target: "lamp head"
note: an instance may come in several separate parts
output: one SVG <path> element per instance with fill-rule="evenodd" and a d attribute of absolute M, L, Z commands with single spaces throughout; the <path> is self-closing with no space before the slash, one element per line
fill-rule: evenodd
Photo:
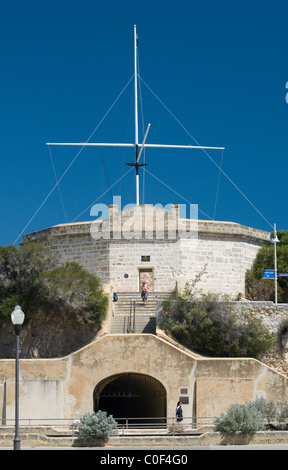
<path fill-rule="evenodd" d="M 11 320 L 14 326 L 17 325 L 22 325 L 24 321 L 25 317 L 25 315 L 23 311 L 22 311 L 20 306 L 18 305 L 17 305 L 11 314 Z"/>
<path fill-rule="evenodd" d="M 271 239 L 272 243 L 279 243 L 280 242 L 278 238 L 277 233 L 272 240 Z"/>

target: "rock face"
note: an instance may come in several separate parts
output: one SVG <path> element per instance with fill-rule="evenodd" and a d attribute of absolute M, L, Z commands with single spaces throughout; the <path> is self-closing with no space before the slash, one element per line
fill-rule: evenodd
<path fill-rule="evenodd" d="M 277 304 L 277 305 L 270 301 L 256 301 L 252 302 L 248 301 L 242 302 L 234 302 L 234 308 L 238 311 L 245 310 L 249 312 L 249 315 L 253 315 L 261 319 L 272 333 L 275 335 L 275 345 L 263 356 L 259 358 L 262 362 L 283 375 L 288 376 L 288 304 Z"/>
<path fill-rule="evenodd" d="M 47 315 L 40 311 L 23 327 L 20 338 L 20 354 L 22 358 L 44 358 L 61 357 L 69 354 L 89 343 L 95 338 L 99 330 L 99 325 L 80 324 L 72 315 L 61 315 L 56 312 L 51 312 Z M 288 304 L 280 304 L 276 305 L 272 302 L 245 302 L 233 302 L 234 308 L 238 311 L 243 309 L 249 311 L 249 314 L 254 315 L 261 318 L 275 336 L 276 342 L 275 347 L 264 356 L 259 359 L 274 369 L 278 372 L 288 376 Z M 0 324 L 0 359 L 15 358 L 15 335 L 13 327 L 10 321 Z"/>

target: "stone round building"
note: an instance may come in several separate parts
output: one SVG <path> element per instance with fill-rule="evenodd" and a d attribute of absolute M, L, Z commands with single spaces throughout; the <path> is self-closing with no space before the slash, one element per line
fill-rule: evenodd
<path fill-rule="evenodd" d="M 183 289 L 186 282 L 193 282 L 201 272 L 201 277 L 196 287 L 203 292 L 215 292 L 228 295 L 233 299 L 240 293 L 245 291 L 245 272 L 251 267 L 260 247 L 270 241 L 270 233 L 231 222 L 193 220 L 180 218 L 179 213 L 179 206 L 175 205 L 169 210 L 150 205 L 141 205 L 121 210 L 115 205 L 110 205 L 107 220 L 63 224 L 25 235 L 23 241 L 41 243 L 57 256 L 60 263 L 75 261 L 100 278 L 102 285 L 109 284 L 117 291 L 128 292 L 139 291 L 142 281 L 148 282 L 149 291 L 162 292 L 169 292 Z"/>

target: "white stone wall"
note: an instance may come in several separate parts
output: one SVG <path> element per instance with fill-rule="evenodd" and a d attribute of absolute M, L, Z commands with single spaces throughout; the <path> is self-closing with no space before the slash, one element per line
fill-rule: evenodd
<path fill-rule="evenodd" d="M 185 277 L 191 280 L 195 277 L 195 273 L 200 272 L 205 268 L 204 272 L 199 283 L 196 287 L 204 292 L 219 292 L 233 296 L 237 296 L 237 293 L 245 293 L 245 271 L 251 267 L 259 249 L 259 246 L 236 240 L 221 240 L 219 237 L 219 240 L 198 240 L 198 248 L 196 252 L 190 254 L 190 265 L 194 266 L 194 270 L 189 269 L 189 261 L 186 266 Z"/>
<path fill-rule="evenodd" d="M 110 276 L 119 291 L 135 291 L 139 290 L 139 269 L 153 269 L 154 279 L 154 291 L 170 291 L 175 289 L 177 280 L 179 273 L 180 252 L 176 241 L 160 241 L 158 240 L 144 241 L 131 240 L 130 242 L 123 240 L 118 242 L 114 242 L 110 244 Z M 141 261 L 141 256 L 149 256 L 151 261 L 147 262 Z M 124 277 L 125 274 L 130 277 Z"/>
<path fill-rule="evenodd" d="M 102 283 L 107 283 L 109 276 L 109 247 L 106 242 L 102 240 L 96 241 L 89 236 L 85 237 L 79 236 L 80 237 L 54 239 L 53 241 L 48 239 L 43 242 L 44 246 L 50 249 L 52 253 L 56 255 L 60 263 L 62 263 L 74 261 L 80 264 L 90 272 L 96 274 L 101 279 Z"/>
<path fill-rule="evenodd" d="M 146 208 L 133 226 L 129 214 L 117 212 L 117 207 L 112 206 L 110 210 L 110 220 L 106 221 L 105 229 L 106 238 L 91 236 L 91 227 L 95 229 L 94 234 L 98 231 L 97 225 L 86 222 L 60 225 L 24 236 L 24 242 L 34 241 L 48 247 L 59 258 L 59 262 L 76 261 L 89 271 L 97 275 L 103 284 L 113 281 L 116 291 L 139 291 L 139 269 L 148 268 L 153 269 L 154 283 L 154 290 L 167 292 L 183 288 L 186 281 L 192 282 L 199 272 L 203 272 L 200 281 L 197 285 L 197 289 L 206 292 L 216 292 L 230 295 L 232 298 L 245 291 L 245 273 L 251 266 L 261 245 L 270 239 L 269 233 L 232 223 L 225 222 L 197 221 L 197 236 L 193 238 L 168 237 L 168 232 L 165 227 L 162 239 L 156 237 L 155 226 L 152 215 L 153 206 Z M 140 228 L 146 227 L 146 233 L 138 239 L 121 236 L 121 228 L 116 232 L 112 233 L 116 220 L 121 220 L 122 213 L 122 226 L 135 228 L 138 223 Z M 150 257 L 148 261 L 142 261 L 142 256 Z M 147 226 L 151 228 L 151 232 L 147 233 Z M 159 208 L 156 215 L 159 216 Z"/>

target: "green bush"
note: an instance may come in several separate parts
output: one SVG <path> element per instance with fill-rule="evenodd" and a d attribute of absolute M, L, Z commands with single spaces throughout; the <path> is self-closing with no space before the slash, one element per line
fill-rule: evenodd
<path fill-rule="evenodd" d="M 75 262 L 68 262 L 60 266 L 55 268 L 46 273 L 44 277 L 44 281 L 46 292 L 47 304 L 49 303 L 53 308 L 61 312 L 70 314 L 74 314 L 80 323 L 100 323 L 105 318 L 108 302 L 108 298 L 101 293 L 100 280 Z"/>
<path fill-rule="evenodd" d="M 79 430 L 79 437 L 89 440 L 98 439 L 107 439 L 113 435 L 117 435 L 117 423 L 114 419 L 112 415 L 107 416 L 107 413 L 100 410 L 96 413 L 85 413 L 80 421 Z"/>
<path fill-rule="evenodd" d="M 262 320 L 252 315 L 247 311 L 243 310 L 237 314 L 232 308 L 231 303 L 226 300 L 222 301 L 220 297 L 215 294 L 209 294 L 203 295 L 201 299 L 194 299 L 192 295 L 187 298 L 172 294 L 173 295 L 162 303 L 160 326 L 164 331 L 186 347 L 201 354 L 208 355 L 214 357 L 258 357 L 271 347 L 275 339 L 264 324 Z"/>
<path fill-rule="evenodd" d="M 11 312 L 17 304 L 21 306 L 26 315 L 26 321 L 42 304 L 46 294 L 46 291 L 43 280 L 43 273 L 44 273 L 54 268 L 56 264 L 56 260 L 50 257 L 49 253 L 41 247 L 34 244 L 26 244 L 17 248 L 14 246 L 0 247 L 0 267 L 1 271 L 0 278 L 0 319 L 6 320 L 10 316 Z M 11 311 L 11 304 L 13 307 Z"/>
<path fill-rule="evenodd" d="M 288 404 L 283 404 L 279 412 L 278 419 L 280 423 L 286 421 L 288 417 Z"/>
<path fill-rule="evenodd" d="M 254 432 L 265 430 L 265 427 L 262 414 L 257 407 L 253 402 L 246 404 L 234 404 L 230 406 L 226 413 L 215 419 L 214 423 L 215 425 L 215 431 L 219 432 L 223 435 L 230 434 L 234 435 L 237 434 L 243 434 L 250 435 L 256 433 Z"/>
<path fill-rule="evenodd" d="M 101 324 L 106 315 L 108 303 L 108 298 L 102 292 L 99 279 L 74 262 L 66 263 L 59 267 L 59 261 L 50 255 L 48 251 L 34 244 L 25 244 L 17 248 L 13 246 L 0 247 L 0 321 L 6 321 L 10 319 L 10 315 L 16 305 L 20 305 L 26 316 L 26 322 L 40 309 L 48 314 L 52 310 L 64 315 L 73 315 L 79 323 Z"/>
<path fill-rule="evenodd" d="M 278 429 L 283 430 L 283 424 L 286 430 L 285 423 L 288 417 L 288 405 L 285 403 L 280 403 L 276 404 L 273 400 L 268 400 L 262 397 L 245 404 L 234 404 L 230 406 L 226 412 L 214 420 L 215 430 L 223 435 L 232 434 L 230 435 L 241 434 L 253 434 L 258 431 L 264 430 L 272 425 L 272 429 L 276 430 Z"/>
<path fill-rule="evenodd" d="M 272 243 L 262 246 L 258 252 L 251 269 L 246 272 L 246 298 L 256 301 L 258 300 L 275 301 L 275 282 L 271 279 L 263 279 L 263 269 L 274 269 L 274 247 Z M 277 235 L 280 241 L 277 245 L 277 259 L 278 273 L 287 273 L 288 267 L 288 231 L 277 231 Z M 284 276 L 278 278 L 278 302 L 288 302 L 288 278 Z M 271 236 L 274 237 L 274 232 Z"/>
<path fill-rule="evenodd" d="M 279 413 L 278 408 L 276 404 L 273 400 L 268 400 L 262 397 L 258 398 L 257 398 L 251 402 L 251 406 L 252 406 L 261 413 L 263 421 L 269 423 L 271 422 L 279 419 Z"/>

